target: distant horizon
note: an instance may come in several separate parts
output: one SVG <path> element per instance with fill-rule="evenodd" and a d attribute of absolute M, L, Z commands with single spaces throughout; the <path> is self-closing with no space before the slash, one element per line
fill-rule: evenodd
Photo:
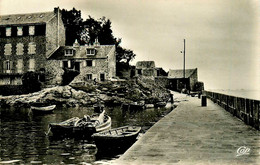
<path fill-rule="evenodd" d="M 118 38 L 122 38 L 122 46 L 133 51 L 138 56 L 130 63 L 135 65 L 137 61 L 155 61 L 156 67 L 162 67 L 166 72 L 170 69 L 183 69 L 183 56 L 180 52 L 183 51 L 183 39 L 186 39 L 186 64 L 185 68 L 189 69 L 198 68 L 198 80 L 204 82 L 205 89 L 249 89 L 260 90 L 260 24 L 260 4 L 258 0 L 197 0 L 198 1 L 186 0 L 181 1 L 175 0 L 170 1 L 160 0 L 133 0 L 129 1 L 123 0 L 108 0 L 104 1 L 100 0 L 47 0 L 43 1 L 25 0 L 0 0 L 0 15 L 45 12 L 53 11 L 56 6 L 62 9 L 70 10 L 74 8 L 81 11 L 82 16 L 85 20 L 88 16 L 98 19 L 104 16 L 111 20 L 113 35 Z"/>
<path fill-rule="evenodd" d="M 260 100 L 260 90 L 247 90 L 243 89 L 237 90 L 225 90 L 219 89 L 221 90 L 214 89 L 216 90 L 208 90 L 206 91 L 210 91 L 224 94 L 238 97 L 246 98 L 256 100 Z"/>

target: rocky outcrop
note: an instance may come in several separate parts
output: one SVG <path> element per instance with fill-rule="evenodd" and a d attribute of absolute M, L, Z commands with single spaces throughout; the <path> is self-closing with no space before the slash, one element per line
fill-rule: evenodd
<path fill-rule="evenodd" d="M 75 85 L 59 86 L 44 89 L 38 92 L 33 93 L 24 95 L 0 96 L 0 106 L 28 107 L 36 102 L 41 102 L 59 105 L 68 107 L 81 106 L 90 106 L 98 102 L 102 102 L 108 105 L 120 105 L 126 102 L 130 103 L 133 102 L 138 102 L 142 101 L 146 104 L 154 104 L 157 102 L 161 102 L 169 100 L 169 91 L 163 88 L 159 87 L 152 83 L 144 82 L 140 80 L 134 81 L 112 82 L 107 82 L 100 84 L 94 85 L 90 84 L 86 84 L 78 86 Z"/>
<path fill-rule="evenodd" d="M 56 86 L 58 87 L 47 88 L 37 92 L 25 95 L 17 95 L 0 97 L 0 102 L 2 107 L 3 106 L 27 107 L 36 102 L 40 102 L 51 103 L 61 105 L 72 106 L 93 104 L 90 100 L 90 96 L 85 92 L 76 90 L 69 86 Z"/>

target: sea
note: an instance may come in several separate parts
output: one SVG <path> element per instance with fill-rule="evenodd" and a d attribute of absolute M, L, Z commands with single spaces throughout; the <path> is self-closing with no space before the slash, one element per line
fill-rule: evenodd
<path fill-rule="evenodd" d="M 233 96 L 245 98 L 256 100 L 260 100 L 260 90 L 246 90 L 243 89 L 239 90 L 206 90 L 209 91 L 220 93 L 225 94 Z"/>
<path fill-rule="evenodd" d="M 73 117 L 81 117 L 85 115 L 90 115 L 94 112 L 92 107 L 76 107 L 66 108 L 57 106 L 53 113 L 42 115 L 33 114 L 29 108 L 17 108 L 13 107 L 9 108 L 0 108 L 0 156 L 0 164 L 10 163 L 11 164 L 86 164 L 110 164 L 123 154 L 126 150 L 111 150 L 103 152 L 99 152 L 98 148 L 92 146 L 94 145 L 93 139 L 88 139 L 73 137 L 56 137 L 52 135 L 51 130 L 49 133 L 49 123 L 58 122 L 66 120 Z M 124 111 L 119 107 L 105 107 L 106 113 L 112 118 L 112 128 L 128 125 L 142 126 L 140 136 L 144 133 L 157 121 L 171 111 L 174 107 L 167 107 L 159 109 L 153 108 L 134 112 Z"/>

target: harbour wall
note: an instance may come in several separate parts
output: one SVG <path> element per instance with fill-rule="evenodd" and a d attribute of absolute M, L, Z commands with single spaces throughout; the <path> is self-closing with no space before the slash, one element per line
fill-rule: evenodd
<path fill-rule="evenodd" d="M 244 123 L 253 127 L 259 130 L 260 126 L 260 117 L 259 119 L 260 113 L 260 101 L 258 100 L 249 99 L 245 98 L 228 95 L 215 92 L 207 91 L 203 91 L 203 94 L 208 98 L 235 116 L 243 121 L 244 121 Z"/>

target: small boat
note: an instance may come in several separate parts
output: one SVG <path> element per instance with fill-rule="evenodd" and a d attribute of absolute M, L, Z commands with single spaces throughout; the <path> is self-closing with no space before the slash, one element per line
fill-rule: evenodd
<path fill-rule="evenodd" d="M 102 113 L 98 114 L 94 114 L 91 116 L 86 116 L 86 115 L 82 118 L 75 117 L 59 123 L 50 123 L 49 125 L 54 136 L 55 135 L 64 136 L 68 135 L 73 136 L 81 136 L 85 137 L 90 136 L 94 133 L 110 129 L 111 128 L 111 124 L 112 122 L 110 116 L 106 115 L 104 110 Z"/>
<path fill-rule="evenodd" d="M 158 102 L 154 104 L 154 107 L 157 108 L 165 107 L 167 103 L 165 102 Z"/>
<path fill-rule="evenodd" d="M 60 135 L 62 136 L 71 135 L 71 134 L 73 131 L 73 127 L 78 120 L 80 120 L 80 118 L 76 117 L 72 117 L 74 118 L 71 118 L 62 122 L 56 123 L 50 123 L 49 126 L 54 136 L 55 135 Z"/>
<path fill-rule="evenodd" d="M 53 111 L 56 107 L 56 105 L 47 105 L 49 106 L 43 105 L 38 106 L 40 105 L 35 106 L 37 105 L 29 107 L 31 108 L 32 112 L 37 113 L 42 113 L 40 114 L 49 113 L 53 112 Z"/>
<path fill-rule="evenodd" d="M 124 126 L 122 127 L 116 128 L 109 130 L 103 131 L 98 133 L 94 133 L 92 136 L 96 145 L 99 151 L 100 150 L 121 149 L 129 148 L 136 140 L 137 137 L 141 129 L 141 127 L 135 126 Z"/>
<path fill-rule="evenodd" d="M 122 103 L 121 108 L 126 111 L 135 111 L 144 110 L 145 108 L 145 104 L 142 102 L 132 102 L 130 103 Z"/>

